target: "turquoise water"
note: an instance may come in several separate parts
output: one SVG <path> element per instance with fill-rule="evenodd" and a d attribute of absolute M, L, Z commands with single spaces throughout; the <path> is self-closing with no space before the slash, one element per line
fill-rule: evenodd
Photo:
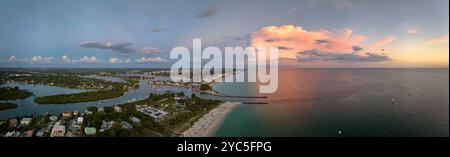
<path fill-rule="evenodd" d="M 279 87 L 276 93 L 266 95 L 268 99 L 242 99 L 246 102 L 268 102 L 264 105 L 246 104 L 238 107 L 229 114 L 216 132 L 214 136 L 289 136 L 312 137 L 327 137 L 338 136 L 337 131 L 342 130 L 342 136 L 394 137 L 401 136 L 449 136 L 449 69 L 279 69 Z M 231 95 L 261 96 L 257 92 L 257 84 L 227 83 L 220 83 L 214 88 L 218 91 Z M 394 105 L 391 100 L 395 99 Z"/>

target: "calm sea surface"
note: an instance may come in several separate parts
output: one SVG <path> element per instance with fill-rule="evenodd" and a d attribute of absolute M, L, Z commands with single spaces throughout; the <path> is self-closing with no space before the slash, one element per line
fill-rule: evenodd
<path fill-rule="evenodd" d="M 264 105 L 245 104 L 238 107 L 230 113 L 216 132 L 215 136 L 281 136 L 322 137 L 339 136 L 337 132 L 341 130 L 343 136 L 423 136 L 449 136 L 449 69 L 281 69 L 279 73 L 279 87 L 276 93 L 266 95 L 268 99 L 243 99 L 244 102 L 268 102 Z M 254 83 L 219 83 L 213 88 L 218 91 L 229 95 L 252 96 L 258 96 L 258 86 Z M 394 105 L 392 99 L 396 100 Z"/>

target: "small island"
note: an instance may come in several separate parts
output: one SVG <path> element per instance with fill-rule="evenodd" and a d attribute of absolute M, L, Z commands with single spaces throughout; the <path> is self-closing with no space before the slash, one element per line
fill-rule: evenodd
<path fill-rule="evenodd" d="M 17 108 L 17 105 L 12 103 L 0 103 L 0 110 L 5 110 L 10 109 Z"/>
<path fill-rule="evenodd" d="M 115 82 L 99 79 L 89 77 L 85 77 L 86 75 L 94 77 L 98 75 L 90 73 L 78 76 L 76 72 L 68 73 L 59 73 L 55 72 L 53 73 L 42 73 L 22 75 L 9 78 L 14 81 L 27 84 L 44 85 L 75 89 L 84 89 L 91 90 L 85 92 L 69 94 L 62 94 L 38 97 L 34 101 L 39 104 L 66 104 L 73 103 L 88 102 L 114 98 L 118 97 L 123 96 L 126 91 L 138 88 L 139 84 L 139 80 L 134 78 L 126 78 L 124 82 Z M 102 74 L 97 76 L 103 76 Z"/>
<path fill-rule="evenodd" d="M 92 91 L 88 92 L 84 92 L 72 94 L 65 94 L 53 95 L 49 96 L 37 97 L 34 101 L 39 104 L 66 104 L 73 103 L 88 102 L 114 98 L 118 97 L 123 96 L 125 90 L 113 89 L 112 90 Z"/>
<path fill-rule="evenodd" d="M 0 100 L 11 100 L 24 99 L 29 97 L 33 95 L 33 93 L 26 90 L 22 90 L 17 87 L 12 88 L 10 87 L 3 87 L 1 88 L 0 89 Z"/>

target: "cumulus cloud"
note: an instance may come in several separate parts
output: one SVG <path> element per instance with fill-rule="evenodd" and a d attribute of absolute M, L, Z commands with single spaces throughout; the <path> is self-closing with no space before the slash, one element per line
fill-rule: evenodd
<path fill-rule="evenodd" d="M 31 63 L 29 59 L 27 58 L 18 58 L 14 55 L 12 55 L 5 61 L 10 62 L 25 63 Z M 51 61 L 51 57 L 47 57 L 46 61 Z M 43 59 L 41 56 L 40 59 L 41 57 L 41 63 Z M 35 58 L 37 59 L 36 56 Z M 39 62 L 34 62 L 37 63 Z"/>
<path fill-rule="evenodd" d="M 417 28 L 411 27 L 412 28 L 408 28 L 407 31 L 406 29 L 407 33 L 412 34 L 417 34 L 418 32 Z"/>
<path fill-rule="evenodd" d="M 85 56 L 77 60 L 73 60 L 72 62 L 77 63 L 100 63 L 101 61 L 94 56 L 88 57 L 89 56 Z"/>
<path fill-rule="evenodd" d="M 111 64 L 115 64 L 122 63 L 122 60 L 116 57 L 112 57 L 114 58 L 110 58 L 108 62 Z"/>
<path fill-rule="evenodd" d="M 72 62 L 71 59 L 67 56 L 65 55 L 61 57 L 61 61 L 64 63 L 71 63 Z"/>
<path fill-rule="evenodd" d="M 269 26 L 261 28 L 259 31 L 252 33 L 252 47 L 279 47 L 279 57 L 286 59 L 294 59 L 298 60 L 299 57 L 308 57 L 310 61 L 323 60 L 327 61 L 331 60 L 364 61 L 375 61 L 390 60 L 385 54 L 377 54 L 375 50 L 370 49 L 375 48 L 378 50 L 394 41 L 394 37 L 389 36 L 366 46 L 360 46 L 367 38 L 366 36 L 354 34 L 351 29 L 334 30 L 308 31 L 299 26 L 289 25 L 285 25 L 281 26 Z M 312 51 L 318 52 L 317 53 L 309 54 L 302 53 Z M 370 52 L 362 53 L 357 53 L 363 50 L 366 50 Z M 307 58 L 301 60 L 308 60 Z"/>
<path fill-rule="evenodd" d="M 209 18 L 217 14 L 219 12 L 215 9 L 213 8 L 209 8 L 205 10 L 198 15 L 196 16 L 199 18 Z"/>
<path fill-rule="evenodd" d="M 159 63 L 166 62 L 168 61 L 164 59 L 159 57 L 155 58 L 151 58 L 141 57 L 141 58 L 136 60 L 136 62 L 141 63 Z"/>
<path fill-rule="evenodd" d="M 33 63 L 50 63 L 53 59 L 53 57 L 45 57 L 45 58 L 41 56 L 34 56 L 29 60 Z"/>
<path fill-rule="evenodd" d="M 8 60 L 9 62 L 13 62 L 17 61 L 17 60 L 16 56 L 13 55 L 9 57 Z"/>

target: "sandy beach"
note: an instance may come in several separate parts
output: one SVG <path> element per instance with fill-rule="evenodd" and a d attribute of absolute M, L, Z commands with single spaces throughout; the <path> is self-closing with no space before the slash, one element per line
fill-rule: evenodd
<path fill-rule="evenodd" d="M 216 108 L 212 110 L 205 115 L 201 118 L 193 125 L 189 129 L 184 132 L 182 136 L 185 137 L 207 137 L 212 135 L 217 128 L 218 128 L 225 117 L 230 111 L 240 103 L 236 102 L 224 102 Z"/>

